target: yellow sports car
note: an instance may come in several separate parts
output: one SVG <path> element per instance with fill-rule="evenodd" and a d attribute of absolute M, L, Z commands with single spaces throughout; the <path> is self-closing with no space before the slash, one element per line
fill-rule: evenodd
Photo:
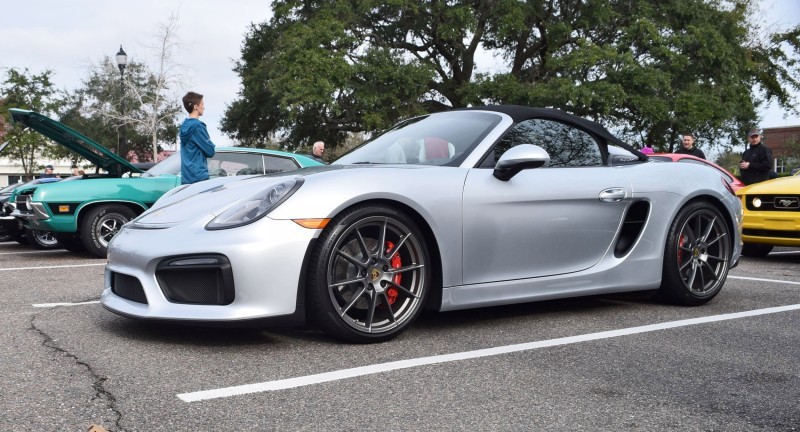
<path fill-rule="evenodd" d="M 800 176 L 790 176 L 751 185 L 737 191 L 737 195 L 741 198 L 743 210 L 743 255 L 754 257 L 767 255 L 774 246 L 800 246 Z"/>

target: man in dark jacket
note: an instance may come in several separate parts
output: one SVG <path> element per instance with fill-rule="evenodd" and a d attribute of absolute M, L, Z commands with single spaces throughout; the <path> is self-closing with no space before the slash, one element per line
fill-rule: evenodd
<path fill-rule="evenodd" d="M 749 142 L 749 146 L 742 155 L 742 160 L 739 166 L 740 168 L 742 182 L 747 185 L 763 181 L 768 180 L 773 167 L 773 159 L 771 149 L 761 142 L 762 138 L 760 129 L 753 129 L 748 133 Z"/>
<path fill-rule="evenodd" d="M 682 147 L 674 152 L 677 154 L 687 154 L 695 156 L 700 158 L 705 159 L 704 152 L 698 148 L 694 146 L 695 138 L 692 133 L 684 133 L 682 139 Z"/>
<path fill-rule="evenodd" d="M 199 118 L 204 112 L 203 95 L 193 92 L 188 92 L 183 98 L 183 104 L 190 116 L 184 120 L 180 130 L 181 158 L 181 184 L 190 184 L 209 179 L 207 158 L 215 155 L 215 146 L 210 139 L 206 126 Z"/>

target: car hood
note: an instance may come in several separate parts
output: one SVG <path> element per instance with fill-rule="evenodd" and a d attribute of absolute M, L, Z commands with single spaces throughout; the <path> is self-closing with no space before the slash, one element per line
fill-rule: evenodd
<path fill-rule="evenodd" d="M 206 218 L 210 215 L 217 216 L 235 203 L 249 198 L 265 189 L 292 178 L 306 178 L 310 176 L 347 170 L 390 170 L 441 169 L 437 167 L 429 167 L 410 165 L 372 165 L 368 166 L 325 165 L 314 167 L 304 168 L 294 171 L 267 175 L 223 177 L 180 187 L 168 192 L 147 211 L 134 220 L 134 225 L 149 228 L 165 228 L 180 223 Z"/>
<path fill-rule="evenodd" d="M 142 173 L 143 171 L 98 143 L 67 126 L 59 122 L 33 111 L 11 108 L 10 111 L 13 121 L 20 123 L 35 130 L 55 142 L 78 154 L 95 165 L 111 173 L 120 174 L 125 172 Z"/>
<path fill-rule="evenodd" d="M 790 176 L 753 184 L 737 191 L 737 195 L 751 195 L 755 194 L 770 195 L 780 194 L 797 195 L 800 190 L 800 177 L 794 176 Z"/>
<path fill-rule="evenodd" d="M 223 177 L 176 188 L 166 194 L 156 202 L 153 207 L 134 220 L 136 226 L 153 228 L 168 227 L 177 223 L 213 215 L 218 215 L 232 204 L 241 200 L 246 199 L 264 189 L 293 177 L 297 177 L 295 171 L 273 175 L 253 176 L 241 176 Z"/>

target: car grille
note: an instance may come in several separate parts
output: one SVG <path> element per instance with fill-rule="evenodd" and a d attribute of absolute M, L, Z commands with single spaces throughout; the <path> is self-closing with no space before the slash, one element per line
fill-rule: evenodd
<path fill-rule="evenodd" d="M 127 275 L 115 272 L 113 272 L 111 280 L 111 286 L 112 292 L 121 297 L 136 302 L 146 304 L 148 303 L 142 286 L 138 279 L 132 276 Z"/>
<path fill-rule="evenodd" d="M 234 290 L 233 275 L 229 261 L 225 256 L 214 254 L 175 257 L 167 258 L 159 264 L 156 271 L 156 278 L 163 293 L 168 301 L 175 303 L 214 305 L 228 305 L 234 301 Z"/>
<path fill-rule="evenodd" d="M 17 196 L 15 202 L 17 210 L 24 211 L 33 211 L 30 205 L 30 201 L 34 190 L 29 190 Z"/>
<path fill-rule="evenodd" d="M 800 195 L 755 195 L 747 197 L 746 202 L 747 209 L 753 211 L 785 211 L 796 212 L 800 211 Z M 754 198 L 759 198 L 761 201 L 761 207 L 755 207 L 752 202 Z"/>

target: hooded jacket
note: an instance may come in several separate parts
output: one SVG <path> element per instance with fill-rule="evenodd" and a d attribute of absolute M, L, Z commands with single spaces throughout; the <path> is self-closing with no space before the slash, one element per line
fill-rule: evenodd
<path fill-rule="evenodd" d="M 207 158 L 215 155 L 215 147 L 208 134 L 205 123 L 195 118 L 190 117 L 185 119 L 181 127 L 180 133 L 181 151 L 181 184 L 188 184 L 194 183 L 209 179 L 207 162 Z"/>

